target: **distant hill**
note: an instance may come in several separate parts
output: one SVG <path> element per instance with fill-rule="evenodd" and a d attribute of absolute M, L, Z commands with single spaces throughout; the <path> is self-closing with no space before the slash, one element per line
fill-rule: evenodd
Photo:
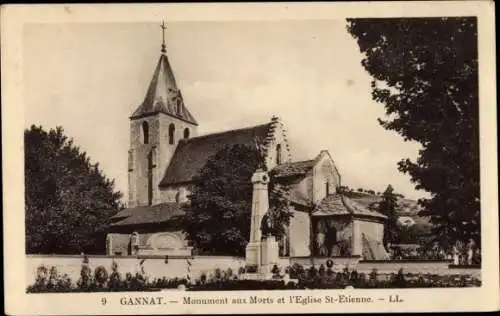
<path fill-rule="evenodd" d="M 406 244 L 411 244 L 415 243 L 424 244 L 430 240 L 431 234 L 431 229 L 432 225 L 429 218 L 420 216 L 418 214 L 421 208 L 416 201 L 399 196 L 397 199 L 397 206 L 396 210 L 399 217 L 398 220 L 406 232 L 401 235 L 401 243 Z M 352 191 L 344 191 L 345 195 L 354 201 L 370 209 L 377 210 L 383 196 L 366 192 Z"/>
<path fill-rule="evenodd" d="M 415 200 L 404 198 L 399 197 L 397 200 L 397 215 L 404 217 L 410 217 L 418 224 L 426 226 L 431 226 L 429 218 L 417 215 L 421 208 Z M 376 210 L 379 204 L 382 199 L 382 195 L 376 195 L 364 192 L 354 191 L 348 191 L 343 193 L 348 197 L 366 207 Z"/>

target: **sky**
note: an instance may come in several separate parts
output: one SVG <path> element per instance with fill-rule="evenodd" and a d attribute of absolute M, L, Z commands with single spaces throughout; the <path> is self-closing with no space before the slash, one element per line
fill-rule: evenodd
<path fill-rule="evenodd" d="M 279 116 L 287 128 L 294 160 L 312 159 L 324 148 L 329 151 L 340 172 L 343 185 L 383 191 L 389 183 L 399 192 L 410 198 L 428 196 L 425 192 L 415 190 L 410 177 L 397 171 L 397 162 L 403 158 L 416 159 L 419 147 L 418 143 L 404 142 L 400 135 L 383 129 L 377 122 L 378 117 L 385 118 L 384 106 L 371 100 L 370 77 L 360 64 L 362 56 L 355 40 L 347 33 L 345 20 L 289 20 L 257 22 L 179 22 L 167 23 L 166 41 L 167 53 L 186 105 L 199 123 L 199 134 L 215 132 L 261 124 L 269 121 L 273 115 Z M 162 33 L 158 23 L 61 24 L 32 24 L 25 27 L 23 39 L 23 82 L 25 106 L 25 127 L 35 124 L 48 129 L 62 126 L 66 134 L 100 166 L 107 177 L 115 179 L 117 188 L 127 196 L 127 155 L 129 140 L 129 116 L 142 102 L 160 54 Z"/>

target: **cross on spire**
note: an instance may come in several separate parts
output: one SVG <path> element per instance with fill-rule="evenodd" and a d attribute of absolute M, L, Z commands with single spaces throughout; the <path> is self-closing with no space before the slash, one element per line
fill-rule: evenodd
<path fill-rule="evenodd" d="M 162 28 L 162 46 L 161 50 L 162 54 L 164 54 L 166 53 L 165 36 L 165 31 L 167 28 L 164 21 L 161 22 L 163 23 L 159 26 Z"/>

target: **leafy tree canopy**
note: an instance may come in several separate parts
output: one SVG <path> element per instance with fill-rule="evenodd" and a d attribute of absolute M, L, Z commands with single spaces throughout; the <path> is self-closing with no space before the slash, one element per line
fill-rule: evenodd
<path fill-rule="evenodd" d="M 436 238 L 446 245 L 473 237 L 479 244 L 480 224 L 479 156 L 477 26 L 476 18 L 461 17 L 457 18 L 365 19 L 348 19 L 348 30 L 356 40 L 364 57 L 361 63 L 372 77 L 372 98 L 385 105 L 387 120 L 378 119 L 381 126 L 401 134 L 405 141 L 414 141 L 420 143 L 422 148 L 416 161 L 402 159 L 398 164 L 399 170 L 410 175 L 417 188 L 431 193 L 431 197 L 420 201 L 423 208 L 422 215 L 431 216 Z"/>
<path fill-rule="evenodd" d="M 393 187 L 389 184 L 382 196 L 382 199 L 379 204 L 379 212 L 380 212 L 388 217 L 385 225 L 383 241 L 386 246 L 389 243 L 399 243 L 399 233 L 400 231 L 398 223 L 398 215 L 396 210 L 397 206 L 397 197 L 394 193 Z"/>
<path fill-rule="evenodd" d="M 32 126 L 24 132 L 25 144 L 25 173 L 26 247 L 27 253 L 78 253 L 83 252 L 94 253 L 103 252 L 105 245 L 101 231 L 109 222 L 109 218 L 117 212 L 122 206 L 120 201 L 121 193 L 114 190 L 114 182 L 105 177 L 97 164 L 92 164 L 89 157 L 77 147 L 65 136 L 62 128 L 58 127 L 47 132 L 42 127 Z"/>
<path fill-rule="evenodd" d="M 208 160 L 206 164 L 194 179 L 189 198 L 190 202 L 185 204 L 184 208 L 186 212 L 183 225 L 186 233 L 198 252 L 204 253 L 234 255 L 243 255 L 249 239 L 253 189 L 251 181 L 251 177 L 258 168 L 262 166 L 262 158 L 259 150 L 243 145 L 236 145 L 231 147 L 224 147 Z M 283 231 L 283 225 L 288 224 L 291 215 L 287 207 L 287 188 L 275 182 L 271 174 L 270 190 L 270 215 L 274 221 L 279 233 Z"/>

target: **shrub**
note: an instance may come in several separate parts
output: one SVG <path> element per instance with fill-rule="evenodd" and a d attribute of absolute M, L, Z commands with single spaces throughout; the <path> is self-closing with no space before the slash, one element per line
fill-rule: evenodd
<path fill-rule="evenodd" d="M 240 267 L 238 270 L 238 274 L 240 275 L 245 274 L 245 268 L 244 267 Z"/>
<path fill-rule="evenodd" d="M 326 267 L 322 264 L 321 264 L 318 271 L 320 277 L 324 277 L 326 273 L 325 268 Z"/>
<path fill-rule="evenodd" d="M 289 272 L 290 278 L 295 279 L 299 279 L 305 277 L 305 270 L 303 266 L 297 263 L 295 263 L 290 267 L 288 268 Z"/>
<path fill-rule="evenodd" d="M 349 280 L 352 281 L 356 282 L 358 278 L 358 274 L 357 270 L 354 270 L 350 273 Z"/>
<path fill-rule="evenodd" d="M 132 277 L 130 284 L 132 290 L 140 290 L 145 288 L 146 286 L 146 280 L 142 274 L 136 273 L 135 277 Z"/>
<path fill-rule="evenodd" d="M 178 278 L 168 279 L 164 277 L 156 280 L 152 283 L 152 287 L 165 289 L 178 288 L 180 284 L 181 285 L 187 286 L 188 282 L 187 279 L 183 278 Z M 151 287 L 147 285 L 146 285 L 146 287 Z"/>
<path fill-rule="evenodd" d="M 326 265 L 328 268 L 332 268 L 334 264 L 333 260 L 329 259 L 326 261 Z"/>
<path fill-rule="evenodd" d="M 272 269 L 271 272 L 275 278 L 276 277 L 279 276 L 280 272 L 280 271 L 279 267 L 275 264 Z"/>
<path fill-rule="evenodd" d="M 334 276 L 334 272 L 331 267 L 328 267 L 326 273 L 327 276 L 330 277 Z"/>
<path fill-rule="evenodd" d="M 216 268 L 214 274 L 214 278 L 217 280 L 221 279 L 222 275 L 220 268 Z"/>
<path fill-rule="evenodd" d="M 365 288 L 367 286 L 366 275 L 364 273 L 360 273 L 356 280 L 354 280 L 353 285 L 356 288 Z"/>
<path fill-rule="evenodd" d="M 48 268 L 43 265 L 42 265 L 37 268 L 37 274 L 35 282 L 35 286 L 40 287 L 45 286 L 47 282 L 48 274 Z"/>
<path fill-rule="evenodd" d="M 58 292 L 66 292 L 71 290 L 72 286 L 71 280 L 66 273 L 62 276 L 58 273 L 57 268 L 53 266 L 49 269 L 42 265 L 37 268 L 37 275 L 35 281 L 35 283 L 27 288 L 27 292 L 30 293 Z"/>
<path fill-rule="evenodd" d="M 406 287 L 406 282 L 404 274 L 402 267 L 394 277 L 393 282 L 394 286 L 398 288 L 402 288 Z"/>
<path fill-rule="evenodd" d="M 81 289 L 86 289 L 90 288 L 92 282 L 91 271 L 91 270 L 86 262 L 84 260 L 84 262 L 82 265 L 80 274 L 80 278 L 77 284 L 77 286 Z"/>
<path fill-rule="evenodd" d="M 122 285 L 122 282 L 120 273 L 118 271 L 118 267 L 117 263 L 113 260 L 112 265 L 112 272 L 109 277 L 108 286 L 109 289 L 113 291 L 119 290 Z"/>
<path fill-rule="evenodd" d="M 202 273 L 200 277 L 200 281 L 202 284 L 206 283 L 207 279 L 207 275 L 204 273 Z"/>
<path fill-rule="evenodd" d="M 308 274 L 310 278 L 315 278 L 317 275 L 317 270 L 313 264 L 309 269 Z"/>
<path fill-rule="evenodd" d="M 97 287 L 102 288 L 103 288 L 106 283 L 108 279 L 108 273 L 104 266 L 99 266 L 95 269 L 94 274 L 94 279 L 97 286 Z"/>

